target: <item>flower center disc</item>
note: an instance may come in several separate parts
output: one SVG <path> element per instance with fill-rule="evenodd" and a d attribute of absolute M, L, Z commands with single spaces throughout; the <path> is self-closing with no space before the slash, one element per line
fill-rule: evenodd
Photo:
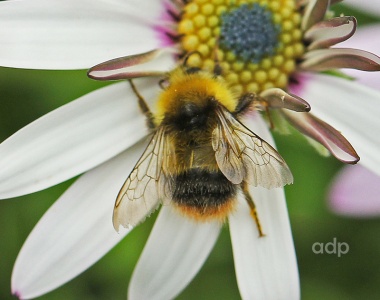
<path fill-rule="evenodd" d="M 221 15 L 221 26 L 219 43 L 221 47 L 231 51 L 240 59 L 246 62 L 250 61 L 258 64 L 263 58 L 273 54 L 278 44 L 278 34 L 280 30 L 279 26 L 274 24 L 271 12 L 256 3 L 253 6 L 243 5 L 229 12 L 226 12 Z"/>
<path fill-rule="evenodd" d="M 197 51 L 200 55 L 191 55 L 188 60 L 187 65 L 213 71 L 216 56 L 219 61 L 223 71 L 223 75 L 236 93 L 252 92 L 258 93 L 266 89 L 274 87 L 283 88 L 287 87 L 289 75 L 295 70 L 296 59 L 303 55 L 304 49 L 302 41 L 302 33 L 300 28 L 301 16 L 297 9 L 295 0 L 193 0 L 184 7 L 182 17 L 178 25 L 178 33 L 182 36 L 181 45 L 185 52 Z"/>

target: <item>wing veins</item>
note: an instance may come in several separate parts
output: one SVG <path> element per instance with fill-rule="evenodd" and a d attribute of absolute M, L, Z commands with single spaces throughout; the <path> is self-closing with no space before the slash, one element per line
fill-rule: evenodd
<path fill-rule="evenodd" d="M 123 185 L 120 191 L 115 203 L 113 220 L 116 231 L 120 225 L 127 227 L 130 225 L 135 225 L 140 222 L 159 205 L 161 194 L 160 187 L 165 185 L 159 183 L 166 180 L 165 176 L 161 176 L 164 170 L 164 165 L 168 165 L 166 161 L 168 157 L 165 152 L 167 148 L 168 139 L 165 136 L 165 127 L 159 127 L 154 135 L 151 139 L 147 147 Z"/>
<path fill-rule="evenodd" d="M 259 185 L 268 188 L 275 187 L 279 187 L 292 182 L 293 179 L 290 171 L 286 163 L 274 148 L 233 117 L 223 106 L 217 107 L 218 124 L 213 133 L 213 146 L 216 158 L 219 168 L 226 177 L 233 183 L 241 183 L 243 180 L 255 186 Z"/>

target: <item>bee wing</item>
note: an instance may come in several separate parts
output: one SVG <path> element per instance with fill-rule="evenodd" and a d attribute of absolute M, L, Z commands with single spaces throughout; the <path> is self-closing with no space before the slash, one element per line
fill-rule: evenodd
<path fill-rule="evenodd" d="M 169 180 L 164 174 L 168 164 L 168 157 L 171 153 L 168 139 L 165 136 L 163 127 L 159 127 L 146 149 L 132 171 L 122 187 L 117 197 L 114 208 L 113 217 L 113 222 L 114 228 L 118 231 L 120 225 L 127 227 L 136 225 L 142 221 L 148 215 L 156 209 L 161 201 L 169 194 L 170 187 Z"/>
<path fill-rule="evenodd" d="M 217 110 L 218 119 L 217 126 L 214 130 L 212 136 L 212 143 L 218 167 L 228 180 L 235 184 L 240 184 L 243 180 L 254 186 L 262 186 L 266 188 L 280 187 L 293 182 L 293 177 L 285 161 L 275 149 L 262 139 L 247 128 L 237 120 L 224 107 L 219 107 Z"/>

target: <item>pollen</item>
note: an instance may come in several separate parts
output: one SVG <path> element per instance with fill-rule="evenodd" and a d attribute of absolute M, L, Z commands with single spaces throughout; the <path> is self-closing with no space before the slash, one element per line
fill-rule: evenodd
<path fill-rule="evenodd" d="M 222 74 L 233 90 L 238 93 L 252 92 L 257 93 L 270 87 L 287 88 L 290 74 L 295 70 L 296 60 L 304 54 L 304 46 L 302 42 L 301 19 L 300 13 L 297 9 L 296 0 L 214 0 L 210 1 L 198 0 L 191 0 L 184 8 L 177 28 L 179 36 L 181 36 L 181 46 L 185 53 L 197 52 L 199 55 L 190 56 L 187 63 L 193 67 L 198 67 L 212 72 L 217 60 L 222 68 Z"/>

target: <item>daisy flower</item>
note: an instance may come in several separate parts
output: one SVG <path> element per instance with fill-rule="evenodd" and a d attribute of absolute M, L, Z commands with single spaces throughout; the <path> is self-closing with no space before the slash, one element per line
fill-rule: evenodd
<path fill-rule="evenodd" d="M 21 68 L 58 69 L 84 69 L 103 61 L 89 72 L 90 77 L 104 80 L 159 76 L 173 68 L 179 57 L 194 50 L 201 55 L 191 55 L 187 64 L 207 70 L 214 69 L 215 51 L 226 80 L 236 93 L 255 93 L 271 110 L 276 128 L 286 120 L 306 135 L 317 140 L 341 161 L 353 163 L 359 160 L 356 152 L 340 132 L 311 114 L 277 109 L 300 102 L 294 93 L 308 100 L 317 115 L 343 131 L 362 156 L 363 164 L 376 168 L 379 162 L 375 154 L 379 142 L 368 135 L 367 128 L 380 125 L 373 118 L 379 93 L 340 78 L 316 73 L 337 68 L 357 68 L 370 71 L 379 71 L 379 57 L 361 50 L 329 48 L 350 37 L 355 31 L 357 21 L 352 17 L 325 18 L 330 1 L 221 1 L 172 1 L 70 0 L 64 1 L 30 0 L 26 1 L 9 1 L 0 3 L 0 36 L 2 43 L 0 50 L 0 65 Z M 0 197 L 9 198 L 38 191 L 85 172 L 56 202 L 42 218 L 26 241 L 17 259 L 12 278 L 12 291 L 21 298 L 33 298 L 52 290 L 74 277 L 99 259 L 132 229 L 116 234 L 112 228 L 111 217 L 115 196 L 146 145 L 141 139 L 149 132 L 134 100 L 135 96 L 127 84 L 120 82 L 90 93 L 50 113 L 17 132 L 0 145 Z M 236 212 L 229 217 L 237 280 L 242 298 L 275 299 L 299 299 L 299 282 L 293 243 L 282 189 L 251 188 L 267 237 L 259 238 L 247 205 L 240 200 Z M 189 221 L 172 212 L 169 207 L 162 207 L 155 225 L 130 282 L 129 299 L 167 299 L 175 297 L 189 282 L 198 271 L 214 245 L 220 230 L 218 223 L 199 224 Z M 264 121 L 257 115 L 245 120 L 247 126 L 272 145 L 273 140 Z M 142 78 L 135 83 L 145 99 L 157 99 L 157 78 Z M 355 101 L 359 96 L 367 101 L 358 107 Z M 361 120 L 352 126 L 351 119 Z M 272 38 L 263 39 L 263 33 Z"/>

